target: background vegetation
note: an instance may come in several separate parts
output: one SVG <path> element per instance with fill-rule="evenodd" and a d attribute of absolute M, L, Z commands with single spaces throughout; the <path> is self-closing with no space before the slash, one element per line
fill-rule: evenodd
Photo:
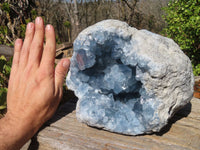
<path fill-rule="evenodd" d="M 0 111 L 1 111 L 6 108 L 6 102 L 7 94 L 8 80 L 10 75 L 11 67 L 12 60 L 11 58 L 8 62 L 4 56 L 1 56 L 0 59 Z"/>
<path fill-rule="evenodd" d="M 150 30 L 154 32 L 159 33 L 165 25 L 165 23 L 162 17 L 163 12 L 162 7 L 166 6 L 168 0 L 102 0 L 16 0 L 0 0 L 0 44 L 12 45 L 16 38 L 24 38 L 25 28 L 27 23 L 34 20 L 36 16 L 42 16 L 46 24 L 52 24 L 56 30 L 57 40 L 58 43 L 64 42 L 68 41 L 73 42 L 79 32 L 85 28 L 95 23 L 105 19 L 116 19 L 121 20 L 126 22 L 130 25 L 135 27 L 139 29 L 144 28 Z"/>
<path fill-rule="evenodd" d="M 46 24 L 51 24 L 54 26 L 56 33 L 56 37 L 57 43 L 69 42 L 73 42 L 73 41 L 81 30 L 95 23 L 105 19 L 118 19 L 126 22 L 131 26 L 135 27 L 138 29 L 146 29 L 156 33 L 162 34 L 173 39 L 178 43 L 185 54 L 191 59 L 195 75 L 200 75 L 200 63 L 199 59 L 200 53 L 199 54 L 200 44 L 200 0 L 124 0 L 0 0 L 0 45 L 5 45 L 14 46 L 14 41 L 18 38 L 24 38 L 26 26 L 28 22 L 34 22 L 36 16 L 42 16 Z M 0 55 L 0 110 L 6 108 L 6 98 L 7 88 L 11 65 L 11 60 L 7 61 L 4 57 Z"/>
<path fill-rule="evenodd" d="M 166 14 L 164 17 L 165 21 L 167 22 L 167 26 L 163 29 L 163 33 L 167 36 L 173 39 L 174 39 L 175 42 L 179 44 L 184 53 L 189 57 L 192 62 L 193 65 L 194 75 L 200 75 L 200 0 L 174 0 L 169 2 L 168 7 L 163 8 L 165 9 Z"/>

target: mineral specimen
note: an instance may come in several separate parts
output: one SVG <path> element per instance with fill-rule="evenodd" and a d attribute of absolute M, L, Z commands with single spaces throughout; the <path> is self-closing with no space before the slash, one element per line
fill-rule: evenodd
<path fill-rule="evenodd" d="M 76 111 L 78 119 L 86 124 L 114 132 L 131 135 L 135 135 L 159 131 L 162 127 L 166 125 L 169 118 L 179 109 L 189 102 L 192 97 L 194 80 L 193 76 L 191 63 L 188 57 L 182 52 L 177 44 L 173 40 L 150 32 L 146 30 L 138 30 L 129 26 L 123 22 L 115 20 L 105 20 L 87 28 L 80 33 L 74 43 L 74 52 L 71 61 L 70 70 L 67 77 L 67 84 L 69 88 L 73 90 L 79 99 L 77 105 Z"/>

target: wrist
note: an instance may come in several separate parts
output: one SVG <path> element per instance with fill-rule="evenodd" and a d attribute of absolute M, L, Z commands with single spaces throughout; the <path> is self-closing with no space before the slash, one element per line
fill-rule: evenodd
<path fill-rule="evenodd" d="M 3 117 L 0 121 L 0 139 L 2 144 L 0 144 L 0 149 L 19 149 L 35 134 L 39 128 L 30 123 L 32 122 L 22 119 L 19 118 L 21 117 L 17 117 L 13 116 L 9 113 L 7 113 L 4 118 Z"/>
<path fill-rule="evenodd" d="M 39 125 L 36 125 L 34 121 L 29 118 L 27 118 L 24 116 L 17 116 L 17 114 L 15 115 L 8 112 L 5 116 L 5 120 L 8 124 L 10 129 L 14 130 L 15 131 L 19 134 L 21 135 L 21 134 L 25 135 L 29 137 L 31 136 L 31 137 L 36 133 L 39 128 Z"/>

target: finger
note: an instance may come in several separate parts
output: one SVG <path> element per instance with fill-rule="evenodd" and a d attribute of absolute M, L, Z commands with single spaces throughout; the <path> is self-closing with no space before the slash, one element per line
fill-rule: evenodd
<path fill-rule="evenodd" d="M 20 62 L 20 67 L 23 68 L 26 66 L 28 60 L 30 47 L 31 45 L 32 39 L 33 41 L 34 33 L 34 23 L 29 23 L 27 26 L 26 31 L 24 43 L 21 51 Z"/>
<path fill-rule="evenodd" d="M 20 55 L 21 50 L 23 43 L 22 39 L 17 39 L 15 42 L 14 50 L 14 54 L 12 63 L 12 67 L 10 77 L 10 81 L 11 79 L 16 73 L 19 65 Z"/>
<path fill-rule="evenodd" d="M 65 77 L 70 65 L 70 60 L 68 59 L 62 59 L 57 65 L 55 71 L 55 87 L 58 89 L 62 89 L 63 84 L 64 80 Z"/>
<path fill-rule="evenodd" d="M 37 17 L 35 21 L 35 32 L 32 43 L 30 48 L 30 52 L 28 62 L 30 66 L 31 64 L 31 68 L 33 64 L 34 65 L 39 66 L 41 59 L 42 52 L 43 50 L 44 34 L 44 23 L 42 18 L 41 17 Z"/>
<path fill-rule="evenodd" d="M 15 69 L 16 68 L 17 68 L 19 64 L 20 56 L 20 54 L 23 42 L 22 39 L 17 39 L 15 42 L 14 53 L 12 65 L 12 73 Z"/>
<path fill-rule="evenodd" d="M 55 53 L 56 46 L 55 33 L 53 26 L 49 25 L 47 25 L 45 30 L 46 42 L 44 50 L 42 55 L 41 66 L 52 71 L 51 73 L 53 73 L 54 69 Z"/>

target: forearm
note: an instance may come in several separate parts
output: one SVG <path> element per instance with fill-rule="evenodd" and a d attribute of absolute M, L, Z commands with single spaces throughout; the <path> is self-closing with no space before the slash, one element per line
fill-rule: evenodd
<path fill-rule="evenodd" d="M 32 127 L 28 122 L 24 123 L 26 122 L 21 123 L 11 119 L 11 118 L 6 116 L 0 120 L 0 149 L 8 150 L 19 149 L 34 135 L 37 130 L 36 127 Z"/>

